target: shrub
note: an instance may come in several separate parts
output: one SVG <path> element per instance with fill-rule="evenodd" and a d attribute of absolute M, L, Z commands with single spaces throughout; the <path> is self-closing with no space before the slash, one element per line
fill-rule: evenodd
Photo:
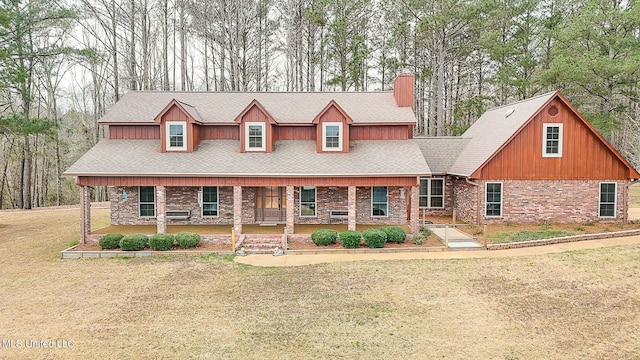
<path fill-rule="evenodd" d="M 174 235 L 170 234 L 155 234 L 149 238 L 149 245 L 153 250 L 164 251 L 172 249 L 175 239 Z"/>
<path fill-rule="evenodd" d="M 405 242 L 407 236 L 403 229 L 397 226 L 386 226 L 379 229 L 387 234 L 387 241 L 400 244 Z"/>
<path fill-rule="evenodd" d="M 99 240 L 99 244 L 102 249 L 114 249 L 119 247 L 120 245 L 120 241 L 124 236 L 121 234 L 109 234 L 102 236 Z"/>
<path fill-rule="evenodd" d="M 381 230 L 377 229 L 368 229 L 363 232 L 364 241 L 367 246 L 371 248 L 383 248 L 386 243 L 387 237 L 386 233 Z"/>
<path fill-rule="evenodd" d="M 175 235 L 175 239 L 178 245 L 182 248 L 190 248 L 198 246 L 200 242 L 200 235 L 195 233 L 189 232 L 180 232 Z"/>
<path fill-rule="evenodd" d="M 416 234 L 418 235 L 413 236 L 412 241 L 417 245 L 423 245 L 426 239 L 424 235 L 422 233 Z"/>
<path fill-rule="evenodd" d="M 339 234 L 339 240 L 341 244 L 344 248 L 357 248 L 360 246 L 361 242 L 362 235 L 360 232 L 348 230 L 343 232 Z"/>
<path fill-rule="evenodd" d="M 336 230 L 328 229 L 319 229 L 311 234 L 311 241 L 318 246 L 327 246 L 336 243 L 338 233 Z"/>
<path fill-rule="evenodd" d="M 131 234 L 123 237 L 120 241 L 120 248 L 125 251 L 136 251 L 143 250 L 147 244 L 148 238 L 145 234 Z"/>

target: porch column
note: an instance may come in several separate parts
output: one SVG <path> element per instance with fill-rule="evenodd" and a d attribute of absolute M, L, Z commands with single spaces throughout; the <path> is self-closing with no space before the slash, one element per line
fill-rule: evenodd
<path fill-rule="evenodd" d="M 294 190 L 294 186 L 286 186 L 286 218 L 285 235 L 292 235 L 294 232 L 294 221 L 295 213 Z"/>
<path fill-rule="evenodd" d="M 233 224 L 234 224 L 233 228 L 237 236 L 242 233 L 242 186 L 233 186 L 233 194 L 234 220 Z"/>
<path fill-rule="evenodd" d="M 90 187 L 86 186 L 82 186 L 80 192 L 80 203 L 81 225 L 79 239 L 79 243 L 86 244 L 91 230 L 91 206 L 90 191 Z"/>
<path fill-rule="evenodd" d="M 419 186 L 412 186 L 410 190 L 411 194 L 410 195 L 410 223 L 411 231 L 414 235 L 418 233 L 419 229 Z"/>
<path fill-rule="evenodd" d="M 166 190 L 164 186 L 156 186 L 156 210 L 157 232 L 159 234 L 163 234 L 167 232 L 166 213 Z"/>
<path fill-rule="evenodd" d="M 348 230 L 356 231 L 356 204 L 357 200 L 356 195 L 356 186 L 349 186 L 348 189 Z"/>

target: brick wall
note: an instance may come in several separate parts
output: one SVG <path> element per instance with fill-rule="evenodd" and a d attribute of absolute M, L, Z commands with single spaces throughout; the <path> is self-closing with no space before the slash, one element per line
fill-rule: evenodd
<path fill-rule="evenodd" d="M 452 208 L 457 210 L 457 216 L 460 220 L 472 223 L 478 223 L 478 215 L 477 211 L 478 203 L 478 187 L 468 183 L 465 179 L 451 179 Z"/>
<path fill-rule="evenodd" d="M 451 216 L 454 206 L 455 191 L 454 182 L 453 178 L 449 177 L 444 177 L 445 181 L 444 182 L 445 186 L 444 193 L 444 208 L 420 208 L 420 215 L 423 211 L 429 216 Z"/>
<path fill-rule="evenodd" d="M 388 208 L 389 216 L 383 217 L 375 217 L 371 216 L 371 197 L 372 187 L 358 187 L 356 191 L 357 203 L 357 214 L 356 221 L 360 224 L 386 224 L 395 225 L 408 224 L 407 209 L 408 201 L 410 197 L 410 192 L 405 187 L 404 192 L 404 196 L 401 196 L 400 187 L 388 187 Z"/>
<path fill-rule="evenodd" d="M 329 220 L 330 210 L 347 210 L 348 202 L 348 187 L 317 187 L 316 198 L 316 217 L 300 217 L 300 187 L 295 187 L 294 191 L 295 195 L 295 223 L 300 224 L 328 224 Z M 348 219 L 333 219 L 330 223 L 341 224 L 346 224 Z"/>
<path fill-rule="evenodd" d="M 489 223 L 506 222 L 523 223 L 535 223 L 543 221 L 555 222 L 576 223 L 591 221 L 626 221 L 625 211 L 627 199 L 625 190 L 627 181 L 606 181 L 617 183 L 617 199 L 616 218 L 599 218 L 598 214 L 599 206 L 599 188 L 601 181 L 591 180 L 543 180 L 535 181 L 513 180 L 503 181 L 503 216 L 499 218 L 488 218 L 484 216 L 485 187 L 486 181 L 479 181 L 477 189 L 480 193 L 480 222 L 476 210 L 477 197 L 476 189 L 472 185 L 466 184 L 464 180 L 456 180 L 454 184 L 456 191 L 455 207 L 458 211 L 458 218 L 474 223 L 484 222 Z"/>

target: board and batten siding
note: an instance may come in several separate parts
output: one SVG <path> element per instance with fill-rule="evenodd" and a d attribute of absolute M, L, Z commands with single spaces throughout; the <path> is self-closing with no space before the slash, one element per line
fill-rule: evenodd
<path fill-rule="evenodd" d="M 108 125 L 109 133 L 109 139 L 138 139 L 143 140 L 156 139 L 160 139 L 160 126 L 156 124 L 150 125 Z"/>
<path fill-rule="evenodd" d="M 596 180 L 600 179 L 615 180 L 628 179 L 631 175 L 629 169 L 603 141 L 567 106 L 561 101 L 554 100 L 548 104 L 511 139 L 485 164 L 472 174 L 472 178 L 488 180 L 494 179 L 509 180 Z M 543 135 L 543 124 L 558 123 L 563 124 L 562 145 L 562 157 L 542 157 Z M 555 111 L 549 111 L 553 106 L 558 110 L 556 115 L 552 115 Z"/>

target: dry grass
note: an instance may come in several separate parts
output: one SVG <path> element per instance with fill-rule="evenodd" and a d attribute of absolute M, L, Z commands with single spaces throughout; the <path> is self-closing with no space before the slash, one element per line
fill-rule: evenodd
<path fill-rule="evenodd" d="M 252 268 L 218 258 L 178 257 L 135 259 L 60 260 L 57 253 L 76 239 L 79 217 L 77 209 L 56 211 L 0 212 L 0 337 L 4 340 L 74 340 L 72 349 L 0 348 L 0 358 L 98 359 L 103 358 L 143 359 L 170 358 L 223 359 L 437 359 L 632 359 L 640 354 L 640 246 L 632 246 L 520 258 L 452 260 L 429 260 L 341 263 L 291 268 Z M 108 222 L 108 210 L 94 210 L 95 226 Z"/>

